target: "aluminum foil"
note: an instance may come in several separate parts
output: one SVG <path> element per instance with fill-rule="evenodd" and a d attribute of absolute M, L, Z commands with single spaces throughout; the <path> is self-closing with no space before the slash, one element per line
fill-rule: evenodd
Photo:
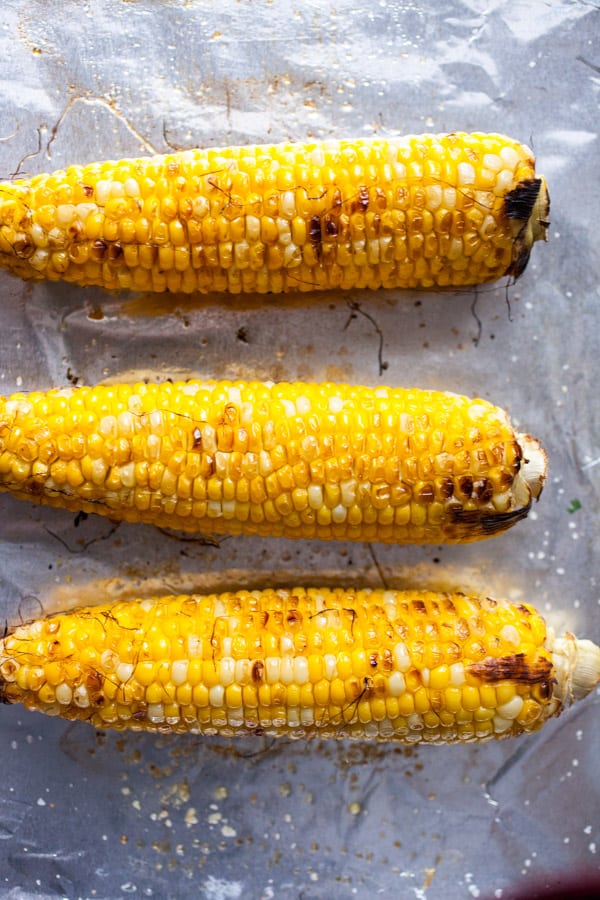
<path fill-rule="evenodd" d="M 416 385 L 482 395 L 507 408 L 515 422 L 541 438 L 550 456 L 550 479 L 531 518 L 500 538 L 466 547 L 393 547 L 232 538 L 211 542 L 35 507 L 0 496 L 0 615 L 9 623 L 85 601 L 179 590 L 299 583 L 458 586 L 535 602 L 556 626 L 600 641 L 599 593 L 596 574 L 600 456 L 597 396 L 599 253 L 595 232 L 599 200 L 598 125 L 600 19 L 594 2 L 514 0 L 234 2 L 4 0 L 0 20 L 0 175 L 32 174 L 68 164 L 201 145 L 450 130 L 499 130 L 530 143 L 551 186 L 552 220 L 548 245 L 535 247 L 528 270 L 515 286 L 500 284 L 462 293 L 361 292 L 264 299 L 110 296 L 98 289 L 21 282 L 1 272 L 0 389 L 2 393 L 133 377 L 242 376 Z M 538 886 L 598 874 L 600 852 L 599 698 L 595 695 L 533 737 L 478 746 L 411 749 L 385 746 L 106 735 L 10 707 L 0 709 L 0 895 L 9 898 L 244 898 L 395 897 L 438 898 L 534 896 Z"/>

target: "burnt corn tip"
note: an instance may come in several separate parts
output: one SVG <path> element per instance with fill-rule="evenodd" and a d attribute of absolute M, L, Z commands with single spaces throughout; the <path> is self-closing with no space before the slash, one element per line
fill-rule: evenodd
<path fill-rule="evenodd" d="M 504 215 L 511 222 L 515 236 L 512 263 L 507 273 L 516 280 L 523 274 L 528 263 L 533 244 L 539 240 L 546 241 L 549 222 L 550 199 L 545 178 L 541 176 L 523 181 L 513 190 L 506 194 L 504 201 Z"/>

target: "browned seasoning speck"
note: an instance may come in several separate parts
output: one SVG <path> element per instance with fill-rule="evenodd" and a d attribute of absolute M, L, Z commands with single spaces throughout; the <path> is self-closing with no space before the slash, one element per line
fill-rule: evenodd
<path fill-rule="evenodd" d="M 325 219 L 325 232 L 328 236 L 333 237 L 337 236 L 338 232 L 338 226 L 335 220 L 328 216 Z"/>
<path fill-rule="evenodd" d="M 489 502 L 493 496 L 494 490 L 492 482 L 486 478 L 482 478 L 474 483 L 474 488 L 475 496 L 483 503 Z"/>
<path fill-rule="evenodd" d="M 102 240 L 97 240 L 93 241 L 91 248 L 91 255 L 93 260 L 98 261 L 102 261 L 106 254 L 108 249 L 108 245 Z"/>
<path fill-rule="evenodd" d="M 253 663 L 251 671 L 253 682 L 261 682 L 263 678 L 264 666 L 263 661 L 257 660 Z"/>
<path fill-rule="evenodd" d="M 473 492 L 473 481 L 472 477 L 466 475 L 459 478 L 459 484 L 460 490 L 464 496 L 470 498 Z"/>
<path fill-rule="evenodd" d="M 31 243 L 27 240 L 18 240 L 13 243 L 13 249 L 16 255 L 20 258 L 26 259 L 33 255 L 35 249 Z"/>
<path fill-rule="evenodd" d="M 108 252 L 108 259 L 112 262 L 117 261 L 123 254 L 123 249 L 120 243 L 117 241 L 110 245 Z"/>
<path fill-rule="evenodd" d="M 441 479 L 438 485 L 438 490 L 439 494 L 442 499 L 447 499 L 451 497 L 454 491 L 454 483 L 452 479 L 447 477 Z"/>
<path fill-rule="evenodd" d="M 389 672 L 393 671 L 394 664 L 392 654 L 388 648 L 384 648 L 383 654 L 382 667 L 384 671 Z"/>
<path fill-rule="evenodd" d="M 421 502 L 426 503 L 431 503 L 435 499 L 434 488 L 430 483 L 425 483 L 422 487 L 419 493 L 419 498 Z"/>
<path fill-rule="evenodd" d="M 224 414 L 223 419 L 225 423 L 234 424 L 237 420 L 238 416 L 238 412 L 236 406 L 232 404 L 228 404 L 224 410 Z"/>
<path fill-rule="evenodd" d="M 310 221 L 309 230 L 309 238 L 312 245 L 318 258 L 320 258 L 322 251 L 322 242 L 321 219 L 319 215 L 313 215 Z"/>
<path fill-rule="evenodd" d="M 102 693 L 103 679 L 102 675 L 95 670 L 93 670 L 85 676 L 85 684 L 91 703 L 99 706 L 104 702 L 104 697 Z"/>

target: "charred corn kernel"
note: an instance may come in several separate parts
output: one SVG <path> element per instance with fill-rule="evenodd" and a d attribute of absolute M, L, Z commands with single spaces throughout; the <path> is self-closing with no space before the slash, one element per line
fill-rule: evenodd
<path fill-rule="evenodd" d="M 535 160 L 529 148 L 500 134 L 447 134 L 195 150 L 144 159 L 71 166 L 60 172 L 0 184 L 0 265 L 25 278 L 65 280 L 84 285 L 97 284 L 109 289 L 135 287 L 156 291 L 305 291 L 317 288 L 464 286 L 522 274 L 534 242 L 545 237 L 549 204 L 544 179 L 535 175 Z M 136 194 L 121 193 L 126 185 L 136 185 Z M 76 192 L 83 202 L 72 202 Z"/>
<path fill-rule="evenodd" d="M 569 633 L 557 639 L 533 607 L 456 593 L 376 590 L 297 588 L 129 601 L 84 608 L 17 627 L 0 641 L 0 700 L 102 727 L 110 725 L 148 731 L 247 734 L 261 729 L 272 735 L 340 737 L 434 743 L 512 736 L 538 729 L 547 720 L 594 689 L 600 677 L 600 649 L 589 641 L 578 641 Z M 431 670 L 424 663 L 435 634 L 436 657 L 452 657 L 456 662 Z M 483 653 L 471 656 L 471 633 L 476 631 Z M 445 643 L 459 650 L 447 654 Z M 204 647 L 208 658 L 198 658 Z"/>
<path fill-rule="evenodd" d="M 0 488 L 23 498 L 130 521 L 140 521 L 189 531 L 407 543 L 467 542 L 499 533 L 524 517 L 544 486 L 545 453 L 531 436 L 514 433 L 504 412 L 486 401 L 451 394 L 383 387 L 374 388 L 329 384 L 189 381 L 185 382 L 72 388 L 0 398 Z M 75 431 L 74 421 L 85 421 L 85 428 Z M 444 669 L 435 675 L 444 689 Z M 444 660 L 431 657 L 432 670 Z M 435 477 L 436 465 L 445 474 Z"/>

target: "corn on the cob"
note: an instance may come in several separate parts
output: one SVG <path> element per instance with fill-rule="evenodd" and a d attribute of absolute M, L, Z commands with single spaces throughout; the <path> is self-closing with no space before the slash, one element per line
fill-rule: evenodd
<path fill-rule="evenodd" d="M 145 522 L 189 531 L 254 534 L 304 538 L 420 543 L 470 541 L 498 533 L 524 517 L 544 485 L 546 454 L 531 436 L 515 434 L 504 411 L 487 402 L 450 393 L 328 384 L 191 381 L 187 382 L 69 388 L 0 399 L 0 488 L 18 496 L 70 509 L 101 513 L 114 519 Z"/>
<path fill-rule="evenodd" d="M 474 741 L 529 733 L 591 691 L 600 678 L 600 649 L 589 641 L 578 641 L 570 634 L 556 639 L 542 617 L 530 606 L 453 593 L 298 588 L 141 600 L 89 607 L 18 627 L 0 643 L 0 698 L 8 703 L 23 702 L 29 709 L 86 721 L 98 728 L 233 735 L 260 733 L 292 737 L 355 738 L 437 743 Z"/>
<path fill-rule="evenodd" d="M 77 284 L 160 292 L 274 292 L 321 289 L 462 287 L 494 280 L 506 275 L 518 277 L 526 266 L 533 241 L 545 238 L 549 201 L 544 179 L 535 176 L 535 160 L 528 147 L 499 134 L 448 134 L 194 150 L 147 158 L 71 166 L 56 173 L 0 184 L 0 265 L 27 279 L 63 279 Z"/>

